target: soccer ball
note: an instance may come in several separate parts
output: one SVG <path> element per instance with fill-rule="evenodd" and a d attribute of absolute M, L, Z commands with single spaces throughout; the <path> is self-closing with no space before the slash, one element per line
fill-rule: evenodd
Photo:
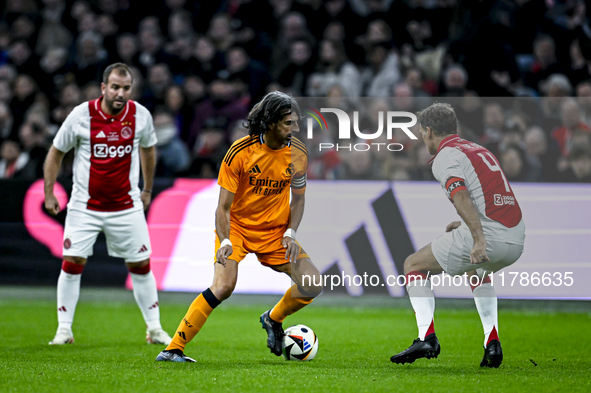
<path fill-rule="evenodd" d="M 283 355 L 286 360 L 307 361 L 314 359 L 318 350 L 318 338 L 314 332 L 308 327 L 301 324 L 289 327 L 285 331 L 285 335 L 283 339 Z"/>

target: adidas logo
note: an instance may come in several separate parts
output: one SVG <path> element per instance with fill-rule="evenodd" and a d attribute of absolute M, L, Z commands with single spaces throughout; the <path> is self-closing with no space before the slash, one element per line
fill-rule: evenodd
<path fill-rule="evenodd" d="M 303 350 L 306 351 L 311 348 L 311 347 L 310 343 L 306 340 L 304 338 L 303 343 Z"/>
<path fill-rule="evenodd" d="M 106 137 L 105 133 L 101 130 L 96 136 L 96 138 L 106 138 Z"/>
<path fill-rule="evenodd" d="M 250 169 L 249 172 L 250 173 L 256 173 L 260 174 L 261 172 L 260 167 L 259 169 L 258 165 L 256 165 Z"/>
<path fill-rule="evenodd" d="M 184 332 L 182 331 L 180 331 L 176 333 L 183 339 L 186 340 L 186 337 Z"/>
<path fill-rule="evenodd" d="M 66 308 L 64 307 L 66 306 L 62 306 L 58 308 L 58 311 L 63 312 L 67 312 Z"/>
<path fill-rule="evenodd" d="M 148 251 L 147 247 L 144 245 L 142 245 L 142 246 L 138 252 L 139 253 Z"/>

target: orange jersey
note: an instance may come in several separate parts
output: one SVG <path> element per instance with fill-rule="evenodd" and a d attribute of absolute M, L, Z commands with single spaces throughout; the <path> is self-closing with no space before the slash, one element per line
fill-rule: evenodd
<path fill-rule="evenodd" d="M 290 217 L 290 190 L 297 194 L 303 194 L 306 188 L 307 150 L 302 142 L 293 137 L 289 145 L 279 150 L 273 150 L 265 144 L 262 135 L 242 137 L 232 145 L 226 155 L 219 171 L 218 184 L 225 189 L 235 194 L 230 213 L 231 219 L 231 225 L 237 225 L 241 227 L 256 229 L 274 228 L 287 225 Z"/>

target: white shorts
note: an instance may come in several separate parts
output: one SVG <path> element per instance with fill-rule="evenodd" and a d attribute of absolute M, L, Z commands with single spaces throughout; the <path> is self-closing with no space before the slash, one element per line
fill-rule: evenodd
<path fill-rule="evenodd" d="M 105 234 L 109 255 L 115 257 L 122 258 L 127 262 L 138 262 L 149 258 L 151 254 L 151 247 L 147 224 L 143 211 L 134 209 L 133 211 L 109 212 L 103 212 L 72 210 L 68 210 L 65 224 L 63 250 L 63 256 L 90 257 L 93 253 L 93 247 L 98 235 L 101 230 Z"/>
<path fill-rule="evenodd" d="M 523 252 L 523 245 L 504 242 L 491 241 L 487 241 L 486 253 L 491 261 L 480 264 L 471 264 L 470 259 L 470 255 L 474 242 L 470 232 L 459 227 L 450 232 L 448 232 L 433 241 L 431 246 L 433 254 L 439 264 L 445 272 L 453 276 L 462 274 L 473 270 L 477 270 L 478 275 L 482 277 L 483 275 L 498 271 L 516 262 Z"/>

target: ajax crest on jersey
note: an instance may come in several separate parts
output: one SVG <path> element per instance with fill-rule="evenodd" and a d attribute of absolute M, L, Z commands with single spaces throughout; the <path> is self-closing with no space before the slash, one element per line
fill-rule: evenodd
<path fill-rule="evenodd" d="M 309 327 L 299 324 L 298 325 L 292 326 L 285 330 L 285 335 L 283 339 L 283 355 L 286 360 L 307 361 L 314 359 L 318 350 L 318 338 L 314 332 Z"/>

